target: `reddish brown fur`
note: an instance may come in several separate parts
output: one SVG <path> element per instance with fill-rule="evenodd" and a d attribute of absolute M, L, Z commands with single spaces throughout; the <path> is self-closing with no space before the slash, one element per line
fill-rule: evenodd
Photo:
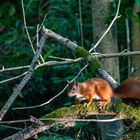
<path fill-rule="evenodd" d="M 103 100 L 99 102 L 99 106 L 102 107 L 106 105 L 106 104 L 110 102 L 112 95 L 112 90 L 110 86 L 107 81 L 104 80 L 100 78 L 94 78 L 90 79 L 82 83 L 77 83 L 77 86 L 76 83 L 72 83 L 70 84 L 70 88 L 68 94 L 70 96 L 72 96 L 73 92 L 77 92 L 78 93 L 82 95 L 86 98 L 88 102 L 84 105 L 88 106 L 90 105 L 92 101 L 94 96 L 96 95 L 100 97 Z M 76 87 L 76 90 L 73 91 L 72 88 L 72 87 Z"/>
<path fill-rule="evenodd" d="M 115 89 L 113 91 L 108 82 L 100 78 L 92 78 L 86 81 L 81 83 L 77 82 L 70 83 L 69 88 L 68 95 L 73 97 L 74 93 L 78 93 L 85 97 L 87 99 L 87 103 L 84 105 L 88 106 L 90 105 L 93 99 L 93 96 L 97 95 L 98 96 L 101 98 L 101 102 L 100 100 L 99 105 L 100 108 L 106 106 L 110 101 L 112 97 L 113 96 L 117 96 L 121 98 L 130 98 L 139 99 L 140 101 L 140 79 L 136 78 L 130 78 L 126 80 L 119 86 Z M 78 101 L 78 98 L 77 99 Z"/>
<path fill-rule="evenodd" d="M 114 96 L 117 96 L 121 98 L 129 98 L 136 99 L 140 100 L 140 79 L 138 78 L 128 78 L 128 79 L 122 82 L 122 84 L 115 89 L 114 90 Z"/>

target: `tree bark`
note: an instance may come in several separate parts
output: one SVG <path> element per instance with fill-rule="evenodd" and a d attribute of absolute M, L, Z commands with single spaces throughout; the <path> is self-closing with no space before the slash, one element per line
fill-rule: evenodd
<path fill-rule="evenodd" d="M 133 18 L 132 23 L 132 51 L 135 51 L 140 50 L 140 24 L 136 22 L 136 18 Z M 132 59 L 132 67 L 134 68 L 135 72 L 134 71 L 133 76 L 140 76 L 140 65 L 139 67 L 140 63 L 140 55 L 138 56 L 133 56 Z M 140 6 L 139 6 L 135 4 L 134 5 L 133 12 L 134 16 L 137 12 L 140 12 Z"/>
<path fill-rule="evenodd" d="M 105 21 L 108 15 L 109 15 L 111 4 L 112 4 L 110 0 L 102 0 L 96 1 L 98 0 L 92 0 L 92 11 L 93 29 L 93 41 L 96 43 L 106 30 L 107 28 L 107 24 L 106 26 Z M 98 47 L 98 52 L 105 53 L 111 53 L 118 52 L 117 42 L 117 38 L 115 32 L 115 26 L 113 26 L 113 29 L 111 29 L 101 42 Z M 119 81 L 119 63 L 118 58 L 109 58 L 111 59 L 102 60 L 102 62 L 104 66 L 104 68 L 108 70 L 108 71 L 111 75 L 112 76 L 118 81 Z"/>

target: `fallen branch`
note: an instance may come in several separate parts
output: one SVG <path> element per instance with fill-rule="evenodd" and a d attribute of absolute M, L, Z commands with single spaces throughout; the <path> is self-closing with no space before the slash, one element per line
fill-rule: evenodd
<path fill-rule="evenodd" d="M 30 119 L 31 122 L 31 119 L 33 119 L 34 124 L 30 126 L 29 127 L 24 129 L 25 130 L 20 131 L 13 135 L 5 138 L 2 140 L 12 140 L 10 139 L 19 140 L 19 139 L 22 140 L 27 139 L 32 137 L 43 131 L 48 130 L 55 125 L 59 124 L 59 126 L 62 125 L 65 127 L 69 127 L 69 126 L 71 127 L 75 125 L 75 122 L 101 122 L 99 123 L 103 122 L 105 123 L 110 122 L 119 121 L 123 119 L 126 119 L 126 117 L 120 116 L 121 117 L 117 117 L 108 119 L 82 119 L 72 118 L 74 119 L 70 118 L 47 118 L 37 119 L 33 117 L 33 118 Z M 41 121 L 51 121 L 53 124 L 46 125 L 44 122 Z M 55 122 L 52 122 L 53 121 Z"/>
<path fill-rule="evenodd" d="M 76 51 L 76 47 L 79 46 L 75 43 L 66 38 L 65 38 L 58 34 L 48 29 L 43 26 L 43 30 L 45 34 L 49 37 L 54 39 L 62 44 L 66 46 L 70 49 L 74 51 Z"/>
<path fill-rule="evenodd" d="M 90 67 L 91 72 L 94 72 L 97 67 L 98 69 L 101 65 L 99 61 L 95 55 L 93 55 L 85 49 L 84 48 L 77 45 L 77 44 L 66 38 L 48 29 L 43 26 L 43 30 L 45 34 L 49 37 L 54 39 L 68 48 L 75 53 L 76 57 L 79 57 L 77 58 L 81 57 L 86 60 L 89 64 L 89 69 Z"/>
<path fill-rule="evenodd" d="M 33 58 L 30 66 L 28 70 L 26 75 L 24 77 L 20 83 L 9 98 L 3 107 L 0 112 L 0 120 L 2 120 L 4 116 L 7 112 L 10 107 L 16 98 L 20 93 L 21 91 L 30 79 L 33 73 L 37 63 L 39 57 L 41 53 L 43 47 L 46 40 L 46 36 L 42 36 L 39 43 L 39 47 L 37 49 L 35 54 Z"/>
<path fill-rule="evenodd" d="M 51 37 L 60 43 L 67 46 L 69 48 L 73 51 L 75 52 L 78 51 L 82 58 L 86 59 L 89 63 L 88 62 L 90 68 L 91 66 L 91 70 L 95 71 L 93 70 L 96 70 L 97 74 L 99 69 L 100 70 L 99 72 L 101 77 L 106 78 L 105 80 L 106 80 L 110 83 L 112 83 L 113 87 L 117 86 L 117 83 L 106 71 L 106 75 L 108 76 L 103 75 L 105 74 L 101 69 L 98 68 L 100 68 L 100 64 L 97 58 L 98 58 L 97 56 L 99 55 L 95 54 L 94 55 L 89 52 L 82 47 L 80 47 L 75 43 L 61 36 L 50 30 L 45 28 L 44 26 L 43 29 L 43 30 L 45 34 L 49 37 Z M 94 67 L 95 65 L 95 69 Z"/>
<path fill-rule="evenodd" d="M 119 85 L 114 79 L 114 78 L 109 75 L 105 70 L 98 68 L 96 71 L 97 74 L 102 78 L 108 81 L 111 86 L 113 89 L 117 87 Z"/>
<path fill-rule="evenodd" d="M 15 134 L 10 136 L 3 139 L 1 140 L 25 140 L 30 138 L 41 132 L 42 132 L 51 128 L 53 125 L 39 125 L 33 124 L 35 125 L 32 125 L 26 128 L 21 131 L 20 131 Z"/>
<path fill-rule="evenodd" d="M 2 140 L 9 140 L 13 139 L 16 140 L 27 139 L 32 137 L 43 131 L 48 130 L 54 126 L 58 125 L 62 127 L 63 125 L 63 128 L 70 127 L 74 127 L 76 122 L 96 122 L 103 123 L 101 122 L 105 123 L 119 121 L 123 119 L 126 119 L 126 116 L 122 116 L 122 115 L 118 117 L 115 117 L 113 116 L 117 114 L 114 114 L 112 112 L 112 116 L 111 118 L 101 119 L 87 119 L 89 118 L 85 119 L 71 118 L 45 118 L 37 119 L 33 117 L 31 117 L 30 121 L 34 123 L 34 124 L 29 127 L 24 129 L 25 130 L 20 131 L 15 134 L 4 139 Z M 49 121 L 49 123 L 47 126 L 44 121 Z M 57 128 L 57 132 L 59 129 L 60 128 Z M 16 122 L 16 121 L 17 120 L 13 121 Z M 97 115 L 98 115 L 98 114 L 94 114 Z M 98 113 L 100 114 L 102 113 Z M 110 113 L 109 115 L 111 115 Z M 19 123 L 19 120 L 18 121 Z M 23 120 L 22 121 L 23 123 Z"/>

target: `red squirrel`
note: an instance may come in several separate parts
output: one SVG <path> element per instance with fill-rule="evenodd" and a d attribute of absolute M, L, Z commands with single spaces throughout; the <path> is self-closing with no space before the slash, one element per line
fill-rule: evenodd
<path fill-rule="evenodd" d="M 123 81 L 121 85 L 114 89 L 112 89 L 108 82 L 100 78 L 92 78 L 80 83 L 76 81 L 69 83 L 68 81 L 68 96 L 76 96 L 76 103 L 80 103 L 80 99 L 81 97 L 86 98 L 87 102 L 83 105 L 88 107 L 91 103 L 93 99 L 98 99 L 100 100 L 98 105 L 100 109 L 104 107 L 110 102 L 112 97 L 115 96 L 122 98 L 131 98 L 140 100 L 140 79 L 136 78 L 128 78 L 127 80 Z"/>

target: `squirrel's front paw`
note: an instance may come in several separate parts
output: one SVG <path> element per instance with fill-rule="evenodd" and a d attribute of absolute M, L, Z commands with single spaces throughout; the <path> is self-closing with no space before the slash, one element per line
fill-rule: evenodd
<path fill-rule="evenodd" d="M 84 103 L 84 106 L 88 107 L 90 104 L 86 103 Z"/>

